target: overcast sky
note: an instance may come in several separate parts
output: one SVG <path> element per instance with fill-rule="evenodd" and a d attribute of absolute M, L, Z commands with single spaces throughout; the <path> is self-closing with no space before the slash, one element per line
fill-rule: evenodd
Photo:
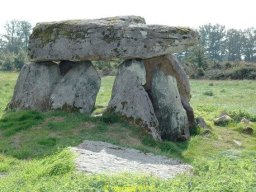
<path fill-rule="evenodd" d="M 214 24 L 217 23 L 228 26 L 226 28 L 233 28 L 242 29 L 250 27 L 256 27 L 256 0 L 122 0 L 56 0 L 2 0 L 0 3 L 1 7 L 0 14 L 0 28 L 2 28 L 5 23 L 13 19 L 22 20 L 26 20 L 30 22 L 34 25 L 38 22 L 72 19 L 90 19 L 121 15 L 138 15 L 144 17 L 148 24 L 161 24 L 173 26 L 188 26 L 194 28 L 204 24 L 210 23 Z"/>

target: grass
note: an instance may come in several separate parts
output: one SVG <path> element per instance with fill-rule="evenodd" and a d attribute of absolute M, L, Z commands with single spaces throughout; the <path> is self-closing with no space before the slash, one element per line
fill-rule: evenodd
<path fill-rule="evenodd" d="M 3 112 L 6 106 L 6 105 L 10 100 L 12 96 L 14 87 L 15 85 L 16 79 L 17 81 L 18 74 L 14 72 L 4 72 L 0 71 L 0 118 L 3 114 Z"/>
<path fill-rule="evenodd" d="M 204 117 L 209 127 L 209 131 L 206 135 L 203 130 L 199 130 L 199 134 L 192 137 L 190 141 L 177 143 L 169 142 L 156 142 L 141 129 L 124 122 L 121 118 L 108 115 L 100 117 L 86 116 L 78 113 L 50 112 L 42 113 L 31 111 L 5 112 L 3 110 L 10 99 L 17 76 L 16 73 L 0 73 L 0 148 L 0 191 L 252 191 L 256 191 L 256 126 L 255 81 L 191 81 L 193 96 L 191 102 L 195 110 L 196 115 Z M 148 176 L 124 174 L 114 176 L 98 175 L 86 175 L 75 171 L 74 164 L 74 155 L 66 148 L 70 146 L 76 146 L 85 139 L 104 141 L 123 146 L 132 147 L 147 152 L 178 158 L 193 165 L 194 169 L 193 175 L 181 175 L 169 180 L 162 180 Z M 102 81 L 102 86 L 97 98 L 94 114 L 101 113 L 106 106 L 110 97 L 114 77 L 105 77 Z M 212 120 L 219 115 L 222 111 L 226 111 L 234 120 L 227 125 L 222 127 L 214 126 Z M 255 122 L 251 125 L 254 130 L 254 135 L 241 134 L 241 130 L 245 125 L 239 122 L 243 116 Z M 204 94 L 208 92 L 213 94 Z"/>
<path fill-rule="evenodd" d="M 214 112 L 224 111 L 228 111 L 239 110 L 245 111 L 249 113 L 256 114 L 255 100 L 256 92 L 256 82 L 251 80 L 235 81 L 220 81 L 200 80 L 202 81 L 195 80 L 191 80 L 192 94 L 192 98 L 191 102 L 194 108 L 196 109 L 204 107 L 205 108 L 215 108 Z M 212 97 L 207 97 L 210 95 Z"/>
<path fill-rule="evenodd" d="M 112 87 L 114 80 L 115 77 L 113 76 L 108 76 L 103 78 L 105 79 L 101 81 L 101 86 L 98 95 L 97 95 L 95 108 L 96 108 L 93 113 L 94 114 L 99 114 L 103 112 L 106 108 L 110 99 L 110 98 Z"/>

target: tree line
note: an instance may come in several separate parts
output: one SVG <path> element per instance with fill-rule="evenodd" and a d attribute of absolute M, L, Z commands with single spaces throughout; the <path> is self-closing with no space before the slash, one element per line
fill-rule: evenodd
<path fill-rule="evenodd" d="M 217 24 L 213 25 L 208 23 L 207 25 L 203 25 L 199 27 L 198 32 L 200 36 L 200 43 L 190 49 L 176 55 L 183 61 L 192 63 L 197 65 L 197 67 L 207 68 L 207 64 L 210 62 L 216 62 L 214 63 L 223 62 L 237 62 L 241 61 L 250 62 L 256 62 L 256 28 L 249 28 L 244 30 L 230 29 L 226 29 L 225 26 Z"/>
<path fill-rule="evenodd" d="M 177 54 L 178 58 L 183 61 L 188 62 L 195 64 L 199 68 L 206 68 L 209 61 L 213 62 L 232 61 L 237 61 L 256 62 L 256 28 L 249 28 L 244 30 L 232 29 L 226 29 L 225 26 L 217 24 L 207 24 L 199 27 L 198 32 L 200 36 L 200 43 L 197 45 L 181 53 Z M 29 22 L 25 21 L 12 20 L 12 21 L 5 23 L 4 30 L 3 34 L 0 34 L 0 70 L 20 70 L 23 65 L 28 61 L 27 52 L 29 37 L 32 31 L 32 26 Z"/>

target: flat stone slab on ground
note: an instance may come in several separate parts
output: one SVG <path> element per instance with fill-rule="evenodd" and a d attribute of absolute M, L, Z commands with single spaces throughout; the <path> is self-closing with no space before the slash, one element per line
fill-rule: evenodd
<path fill-rule="evenodd" d="M 0 171 L 0 179 L 7 176 L 7 174 L 5 173 L 1 173 Z"/>
<path fill-rule="evenodd" d="M 181 51 L 187 47 L 196 44 L 198 41 L 198 34 L 194 31 L 188 28 L 164 26 L 162 25 L 146 25 L 145 21 L 142 17 L 134 16 L 127 16 L 123 17 L 115 17 L 91 20 L 73 20 L 56 22 L 40 23 L 36 25 L 30 37 L 29 46 L 29 56 L 34 61 L 53 61 L 68 60 L 72 61 L 83 60 L 108 60 L 116 58 L 128 59 L 137 58 L 144 59 L 162 55 Z"/>
<path fill-rule="evenodd" d="M 78 154 L 76 160 L 77 170 L 90 173 L 107 174 L 128 173 L 136 173 L 148 175 L 152 175 L 160 178 L 167 179 L 171 178 L 179 174 L 184 173 L 188 173 L 192 171 L 192 166 L 182 163 L 178 160 L 171 159 L 163 156 L 153 155 L 155 154 L 141 152 L 138 150 L 121 147 L 104 142 L 92 141 L 85 141 L 77 147 L 71 147 L 72 151 Z"/>

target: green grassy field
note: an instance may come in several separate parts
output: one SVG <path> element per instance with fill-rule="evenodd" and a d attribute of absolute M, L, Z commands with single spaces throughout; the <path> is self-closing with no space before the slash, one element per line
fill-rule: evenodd
<path fill-rule="evenodd" d="M 91 117 L 77 113 L 51 112 L 43 113 L 32 111 L 6 112 L 3 111 L 11 97 L 17 74 L 0 72 L 0 191 L 133 191 L 252 191 L 256 191 L 256 129 L 255 122 L 251 125 L 254 130 L 254 135 L 241 134 L 241 130 L 244 125 L 239 122 L 242 117 L 246 117 L 256 122 L 256 81 L 191 81 L 192 91 L 193 96 L 191 102 L 197 116 L 201 116 L 205 118 L 209 126 L 209 132 L 199 129 L 197 135 L 192 136 L 191 140 L 186 142 L 155 142 L 140 129 L 124 122 L 119 118 L 111 116 Z M 122 174 L 110 177 L 102 175 L 86 175 L 75 171 L 73 154 L 67 150 L 67 147 L 77 145 L 85 139 L 106 141 L 118 145 L 132 147 L 147 152 L 178 158 L 193 165 L 194 170 L 192 175 L 180 175 L 171 180 L 161 180 L 156 178 L 139 175 Z M 101 113 L 106 106 L 110 97 L 114 77 L 103 77 L 102 85 L 96 101 L 96 108 L 93 114 Z M 227 125 L 221 127 L 213 125 L 212 120 L 219 115 L 224 110 L 233 117 L 234 121 Z"/>

